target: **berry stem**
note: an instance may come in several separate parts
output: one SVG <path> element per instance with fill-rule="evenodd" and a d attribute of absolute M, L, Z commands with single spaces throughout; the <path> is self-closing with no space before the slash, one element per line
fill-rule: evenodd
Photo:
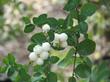
<path fill-rule="evenodd" d="M 75 74 L 75 70 L 76 58 L 77 51 L 75 51 L 74 61 L 73 66 L 73 77 Z"/>
<path fill-rule="evenodd" d="M 76 47 L 75 45 L 76 50 L 74 54 L 75 54 L 74 58 L 73 67 L 73 77 L 75 76 L 75 72 L 76 60 L 77 50 L 78 40 L 79 38 L 76 33 L 77 38 L 76 41 Z M 80 23 L 80 18 L 78 13 L 78 17 L 77 21 L 78 19 L 78 23 Z M 77 12 L 79 13 L 78 9 L 76 7 Z"/>

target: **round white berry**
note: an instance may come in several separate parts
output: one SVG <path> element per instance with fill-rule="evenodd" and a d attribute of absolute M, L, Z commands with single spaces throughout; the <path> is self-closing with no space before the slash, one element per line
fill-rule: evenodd
<path fill-rule="evenodd" d="M 37 58 L 37 56 L 35 52 L 31 52 L 29 56 L 29 58 L 31 61 L 35 61 Z"/>
<path fill-rule="evenodd" d="M 54 39 L 55 41 L 59 41 L 60 39 L 60 34 L 56 33 L 54 35 Z"/>
<path fill-rule="evenodd" d="M 66 48 L 68 45 L 66 41 L 61 43 L 61 47 Z"/>
<path fill-rule="evenodd" d="M 51 49 L 51 45 L 47 42 L 46 42 L 42 44 L 42 49 L 45 51 L 49 51 Z"/>
<path fill-rule="evenodd" d="M 44 59 L 44 60 L 48 58 L 49 54 L 48 52 L 43 52 L 40 54 L 40 58 Z"/>
<path fill-rule="evenodd" d="M 43 65 L 44 61 L 43 59 L 39 58 L 38 58 L 36 62 L 37 65 Z"/>
<path fill-rule="evenodd" d="M 47 32 L 50 31 L 50 26 L 47 24 L 45 24 L 45 26 L 44 24 L 42 28 L 43 32 Z"/>
<path fill-rule="evenodd" d="M 66 41 L 68 39 L 68 35 L 65 33 L 61 33 L 60 36 L 60 41 Z"/>
<path fill-rule="evenodd" d="M 40 45 L 36 45 L 33 49 L 33 50 L 35 53 L 40 54 L 42 51 L 42 47 Z"/>

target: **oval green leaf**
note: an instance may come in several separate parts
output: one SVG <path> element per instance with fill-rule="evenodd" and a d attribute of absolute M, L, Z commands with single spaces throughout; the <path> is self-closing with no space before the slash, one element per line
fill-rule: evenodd
<path fill-rule="evenodd" d="M 59 58 L 56 56 L 51 56 L 50 58 L 50 62 L 53 64 L 58 62 Z"/>
<path fill-rule="evenodd" d="M 33 49 L 35 45 L 38 45 L 35 43 L 30 43 L 32 44 L 29 44 L 27 49 L 29 50 L 27 51 L 33 52 Z"/>
<path fill-rule="evenodd" d="M 90 76 L 91 72 L 91 68 L 87 65 L 85 64 L 80 64 L 76 67 L 75 72 L 78 76 L 82 78 L 86 78 Z"/>
<path fill-rule="evenodd" d="M 57 76 L 54 72 L 50 72 L 49 74 L 48 72 L 47 78 L 48 82 L 57 82 Z"/>
<path fill-rule="evenodd" d="M 47 21 L 47 15 L 45 14 L 43 14 L 38 17 L 34 17 L 33 19 L 33 23 L 38 26 L 40 27 L 40 26 L 44 25 Z"/>
<path fill-rule="evenodd" d="M 92 3 L 87 3 L 84 5 L 83 6 L 81 9 L 80 16 L 81 14 L 81 20 L 84 19 L 84 20 L 89 16 L 91 16 L 94 12 L 95 14 L 96 9 L 96 5 L 95 5 Z"/>
<path fill-rule="evenodd" d="M 79 54 L 85 56 L 92 54 L 95 50 L 96 45 L 95 42 L 89 39 L 85 39 L 85 40 L 81 42 L 77 45 L 77 49 Z"/>
<path fill-rule="evenodd" d="M 25 33 L 29 33 L 33 31 L 35 29 L 35 25 L 33 24 L 28 24 L 27 26 L 26 24 L 24 31 Z"/>
<path fill-rule="evenodd" d="M 80 32 L 80 33 L 85 34 L 86 34 L 88 30 L 88 26 L 86 22 L 80 22 L 78 26 L 78 28 Z"/>
<path fill-rule="evenodd" d="M 42 33 L 38 33 L 34 34 L 31 38 L 31 41 L 38 44 L 43 44 L 41 43 L 46 42 L 46 38 L 44 34 L 41 32 Z"/>
<path fill-rule="evenodd" d="M 9 67 L 7 74 L 9 77 L 13 75 L 15 71 L 16 70 L 12 67 Z"/>
<path fill-rule="evenodd" d="M 68 11 L 72 11 L 71 10 L 76 8 L 79 4 L 81 0 L 68 0 L 67 4 L 65 5 L 64 10 Z"/>
<path fill-rule="evenodd" d="M 71 64 L 73 64 L 73 56 L 75 52 L 75 49 L 73 48 L 69 50 L 65 58 L 58 63 L 58 65 L 64 68 L 70 65 Z"/>

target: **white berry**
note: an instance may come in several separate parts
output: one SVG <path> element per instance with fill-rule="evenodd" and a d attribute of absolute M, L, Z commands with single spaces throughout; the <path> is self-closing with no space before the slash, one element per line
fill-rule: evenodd
<path fill-rule="evenodd" d="M 37 65 L 43 65 L 44 61 L 42 60 L 44 59 L 38 58 L 36 62 Z"/>
<path fill-rule="evenodd" d="M 60 41 L 66 41 L 68 39 L 68 35 L 65 33 L 61 33 L 60 36 Z"/>
<path fill-rule="evenodd" d="M 51 45 L 47 42 L 46 42 L 42 44 L 42 49 L 45 51 L 49 51 L 51 47 Z"/>
<path fill-rule="evenodd" d="M 37 56 L 35 52 L 31 52 L 29 56 L 29 58 L 31 61 L 35 61 L 37 58 Z"/>
<path fill-rule="evenodd" d="M 68 45 L 66 41 L 64 42 L 62 42 L 61 47 L 66 48 Z"/>
<path fill-rule="evenodd" d="M 44 59 L 44 60 L 48 58 L 49 54 L 48 52 L 43 52 L 40 54 L 40 58 Z"/>
<path fill-rule="evenodd" d="M 50 26 L 47 24 L 45 24 L 45 26 L 44 24 L 42 28 L 43 32 L 49 32 L 50 30 Z"/>
<path fill-rule="evenodd" d="M 55 41 L 59 41 L 60 39 L 60 34 L 56 33 L 54 35 L 54 39 Z"/>
<path fill-rule="evenodd" d="M 40 45 L 36 45 L 33 49 L 33 50 L 35 53 L 40 54 L 42 51 L 42 47 Z"/>

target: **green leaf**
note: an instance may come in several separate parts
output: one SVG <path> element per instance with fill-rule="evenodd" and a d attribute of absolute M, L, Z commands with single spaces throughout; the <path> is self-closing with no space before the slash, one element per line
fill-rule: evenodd
<path fill-rule="evenodd" d="M 95 14 L 96 9 L 96 5 L 95 5 L 92 3 L 88 3 L 84 5 L 83 6 L 81 9 L 80 16 L 81 14 L 81 20 L 84 19 L 84 20 L 89 16 L 91 16 L 94 12 Z"/>
<path fill-rule="evenodd" d="M 64 23 L 64 19 L 58 19 L 59 27 L 63 27 L 62 26 Z"/>
<path fill-rule="evenodd" d="M 58 62 L 59 58 L 56 56 L 51 56 L 50 58 L 50 62 L 53 64 Z"/>
<path fill-rule="evenodd" d="M 69 11 L 76 8 L 76 6 L 77 8 L 81 0 L 68 0 L 67 4 L 65 5 L 64 10 Z"/>
<path fill-rule="evenodd" d="M 80 64 L 76 67 L 75 72 L 78 76 L 82 78 L 86 78 L 90 76 L 91 72 L 91 68 L 87 65 L 85 64 Z"/>
<path fill-rule="evenodd" d="M 31 23 L 30 18 L 26 16 L 22 18 L 23 22 L 26 24 L 27 24 Z"/>
<path fill-rule="evenodd" d="M 54 31 L 50 30 L 48 33 L 49 39 L 50 42 L 54 40 Z"/>
<path fill-rule="evenodd" d="M 32 77 L 32 82 L 38 82 L 36 81 L 45 82 L 43 81 L 42 80 L 43 76 L 41 75 L 39 76 Z"/>
<path fill-rule="evenodd" d="M 69 50 L 65 58 L 58 63 L 58 65 L 65 68 L 66 67 L 71 64 L 73 64 L 73 56 L 75 52 L 75 49 L 73 48 Z"/>
<path fill-rule="evenodd" d="M 47 20 L 47 24 L 49 24 L 51 28 L 55 30 L 57 27 L 58 29 L 58 21 L 54 18 L 50 17 L 52 18 L 48 18 Z"/>
<path fill-rule="evenodd" d="M 76 81 L 75 77 L 70 77 L 69 80 L 69 82 L 76 82 Z"/>
<path fill-rule="evenodd" d="M 91 69 L 92 65 L 92 62 L 89 57 L 84 57 L 84 61 Z"/>
<path fill-rule="evenodd" d="M 79 54 L 84 56 L 85 54 L 85 56 L 88 55 L 92 54 L 95 50 L 96 45 L 95 42 L 89 39 L 85 39 L 85 40 L 81 42 L 77 45 L 77 49 Z"/>
<path fill-rule="evenodd" d="M 38 44 L 34 43 L 31 43 L 32 44 L 29 44 L 27 49 L 29 50 L 27 51 L 33 52 L 33 48 Z"/>
<path fill-rule="evenodd" d="M 38 71 L 36 72 L 41 73 L 44 71 L 44 65 L 43 67 L 39 65 L 35 65 L 37 66 L 34 66 L 34 71 Z"/>
<path fill-rule="evenodd" d="M 9 67 L 7 74 L 9 77 L 13 75 L 15 71 L 14 67 Z"/>
<path fill-rule="evenodd" d="M 31 41 L 38 44 L 43 44 L 41 43 L 46 42 L 46 38 L 44 34 L 42 33 L 37 33 L 31 37 Z"/>
<path fill-rule="evenodd" d="M 38 17 L 34 17 L 33 19 L 33 23 L 38 26 L 40 27 L 45 24 L 46 24 L 47 20 L 47 15 L 45 14 L 43 14 Z"/>
<path fill-rule="evenodd" d="M 80 22 L 78 26 L 77 27 L 82 34 L 86 34 L 88 30 L 88 26 L 86 22 Z"/>
<path fill-rule="evenodd" d="M 57 82 L 57 75 L 55 73 L 51 72 L 49 72 L 47 76 L 47 80 L 49 81 L 46 82 Z"/>
<path fill-rule="evenodd" d="M 27 72 L 22 66 L 20 70 L 19 68 L 20 81 L 21 80 L 25 82 L 27 81 L 30 82 L 31 78 L 29 74 Z"/>
<path fill-rule="evenodd" d="M 17 62 L 14 66 L 14 68 L 16 71 L 20 71 L 18 70 L 22 68 L 20 67 L 24 67 L 23 66 L 22 64 L 17 64 Z"/>
<path fill-rule="evenodd" d="M 8 54 L 7 58 L 8 62 L 10 65 L 14 65 L 15 63 L 15 59 L 13 55 L 14 54 Z"/>
<path fill-rule="evenodd" d="M 75 9 L 73 10 L 71 10 L 70 13 L 71 17 L 77 19 L 78 19 L 79 12 Z"/>
<path fill-rule="evenodd" d="M 74 34 L 68 33 L 68 40 L 67 41 L 69 46 L 76 46 L 77 41 L 77 37 L 76 34 Z"/>
<path fill-rule="evenodd" d="M 5 73 L 7 69 L 7 66 L 0 66 L 0 73 Z"/>
<path fill-rule="evenodd" d="M 52 48 L 56 50 L 64 50 L 66 48 L 59 47 L 58 45 L 58 47 L 51 45 Z"/>
<path fill-rule="evenodd" d="M 7 57 L 6 56 L 3 60 L 3 62 L 5 65 L 9 65 L 9 62 Z"/>
<path fill-rule="evenodd" d="M 71 16 L 72 15 L 68 15 L 64 23 L 67 29 L 69 26 L 73 26 L 73 20 Z"/>
<path fill-rule="evenodd" d="M 24 31 L 25 33 L 29 33 L 33 31 L 35 29 L 35 25 L 33 24 L 28 24 L 27 26 L 26 24 Z"/>
<path fill-rule="evenodd" d="M 66 29 L 73 26 L 73 19 L 70 13 L 65 20 L 63 25 L 62 28 Z"/>

